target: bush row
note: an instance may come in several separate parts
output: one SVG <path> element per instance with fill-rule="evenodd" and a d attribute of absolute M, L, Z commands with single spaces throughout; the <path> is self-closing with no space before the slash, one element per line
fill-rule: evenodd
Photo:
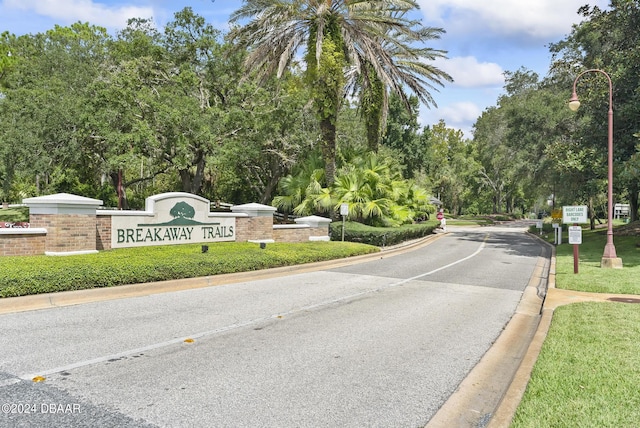
<path fill-rule="evenodd" d="M 404 225 L 394 228 L 383 228 L 367 226 L 360 223 L 352 222 L 345 222 L 344 239 L 346 241 L 360 243 L 382 247 L 397 244 L 406 241 L 423 237 L 432 234 L 434 230 L 440 223 L 436 221 L 427 221 L 419 224 Z M 342 241 L 342 222 L 335 222 L 330 225 L 330 235 L 332 241 Z"/>
<path fill-rule="evenodd" d="M 36 256 L 18 257 L 0 257 L 0 297 L 8 297 L 130 284 L 198 277 L 229 273 L 242 272 L 335 259 L 380 251 L 376 247 L 353 243 L 327 242 L 296 243 L 269 243 L 263 250 L 257 244 L 245 243 L 218 243 L 210 245 L 208 253 L 203 253 L 201 245 L 185 245 L 120 249 L 101 252 L 96 254 L 61 257 Z"/>

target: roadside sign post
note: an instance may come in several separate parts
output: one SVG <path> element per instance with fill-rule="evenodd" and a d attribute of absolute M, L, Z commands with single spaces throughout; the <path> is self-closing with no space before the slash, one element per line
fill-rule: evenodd
<path fill-rule="evenodd" d="M 551 215 L 555 234 L 554 237 L 554 242 L 557 246 L 562 244 L 562 224 L 561 222 L 563 217 L 563 213 L 562 209 L 553 209 Z"/>
<path fill-rule="evenodd" d="M 582 229 L 579 225 L 574 225 L 568 227 L 569 235 L 569 243 L 573 244 L 574 266 L 574 274 L 578 274 L 578 266 L 579 246 L 582 242 Z"/>
<path fill-rule="evenodd" d="M 542 235 L 543 226 L 543 222 L 542 220 L 538 220 L 537 222 L 536 220 L 536 226 L 539 230 L 539 235 Z"/>
<path fill-rule="evenodd" d="M 587 223 L 587 206 L 565 206 L 563 209 L 563 223 L 573 224 L 573 226 L 569 226 L 568 230 L 569 238 L 569 244 L 573 244 L 574 270 L 574 274 L 578 273 L 579 246 L 582 242 L 582 228 L 577 225 Z"/>
<path fill-rule="evenodd" d="M 559 223 L 553 223 L 552 226 L 553 226 L 555 235 L 554 236 L 554 242 L 557 246 L 558 245 L 562 244 L 562 225 Z"/>
<path fill-rule="evenodd" d="M 345 228 L 345 221 L 347 214 L 348 216 L 348 211 L 349 207 L 347 203 L 342 203 L 340 207 L 340 213 L 342 217 L 342 242 L 344 242 Z"/>

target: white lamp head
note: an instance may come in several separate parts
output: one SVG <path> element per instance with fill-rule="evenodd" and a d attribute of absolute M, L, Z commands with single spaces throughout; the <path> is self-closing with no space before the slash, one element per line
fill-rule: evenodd
<path fill-rule="evenodd" d="M 573 111 L 577 111 L 580 106 L 580 102 L 577 95 L 575 91 L 574 91 L 570 100 L 569 101 L 569 108 Z"/>

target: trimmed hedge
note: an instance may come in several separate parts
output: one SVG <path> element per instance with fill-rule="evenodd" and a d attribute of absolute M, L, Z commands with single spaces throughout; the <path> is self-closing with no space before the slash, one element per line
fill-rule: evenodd
<path fill-rule="evenodd" d="M 350 242 L 362 243 L 381 247 L 398 244 L 405 241 L 416 239 L 432 234 L 435 229 L 439 224 L 439 221 L 431 220 L 419 224 L 403 225 L 399 227 L 391 228 L 373 227 L 355 222 L 345 222 L 345 229 L 344 240 Z M 332 241 L 342 241 L 342 222 L 335 222 L 330 225 L 330 236 Z"/>
<path fill-rule="evenodd" d="M 307 243 L 271 243 L 261 250 L 258 244 L 248 243 L 218 243 L 210 245 L 208 253 L 202 253 L 202 246 L 197 244 L 119 249 L 92 254 L 60 257 L 42 256 L 0 257 L 0 297 L 11 297 L 52 292 L 117 286 L 128 284 L 180 279 L 249 271 L 321 261 L 377 252 L 379 248 L 364 244 L 333 242 L 311 242 Z"/>

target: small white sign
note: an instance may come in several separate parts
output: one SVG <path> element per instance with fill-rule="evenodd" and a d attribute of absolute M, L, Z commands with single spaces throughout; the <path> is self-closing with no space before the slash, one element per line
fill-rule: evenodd
<path fill-rule="evenodd" d="M 579 226 L 569 226 L 568 228 L 568 232 L 569 244 L 575 244 L 577 245 L 582 244 L 582 228 Z"/>
<path fill-rule="evenodd" d="M 588 223 L 587 210 L 587 206 L 562 206 L 563 215 L 562 222 L 566 224 L 581 224 Z"/>
<path fill-rule="evenodd" d="M 340 207 L 340 215 L 344 216 L 348 216 L 349 212 L 349 207 L 347 203 L 342 203 Z"/>

